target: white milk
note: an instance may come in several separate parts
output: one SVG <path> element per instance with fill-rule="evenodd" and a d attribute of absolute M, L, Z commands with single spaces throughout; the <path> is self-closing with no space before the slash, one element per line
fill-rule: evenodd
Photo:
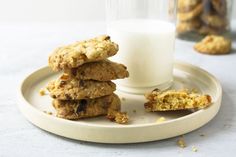
<path fill-rule="evenodd" d="M 109 24 L 107 30 L 112 40 L 119 44 L 119 50 L 117 55 L 111 58 L 114 61 L 122 63 L 126 65 L 130 74 L 129 78 L 118 81 L 119 86 L 123 86 L 127 92 L 141 93 L 146 92 L 145 89 L 149 90 L 155 87 L 164 88 L 168 88 L 173 80 L 172 70 L 173 72 L 173 58 L 174 48 L 175 32 L 175 28 L 174 24 L 162 21 L 154 20 L 124 20 L 120 21 L 117 21 Z"/>

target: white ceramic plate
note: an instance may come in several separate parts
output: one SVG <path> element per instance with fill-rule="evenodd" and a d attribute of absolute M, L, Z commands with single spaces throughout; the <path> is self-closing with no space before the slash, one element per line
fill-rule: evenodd
<path fill-rule="evenodd" d="M 48 82 L 56 78 L 59 74 L 51 71 L 49 67 L 45 67 L 38 70 L 29 75 L 21 84 L 19 92 L 19 108 L 26 118 L 35 125 L 45 130 L 55 134 L 73 139 L 103 143 L 132 143 L 152 141 L 169 138 L 190 132 L 202 126 L 211 120 L 217 113 L 221 105 L 222 91 L 221 85 L 214 76 L 196 66 L 181 62 L 176 62 L 174 69 L 174 83 L 172 89 L 188 88 L 192 89 L 193 88 L 198 90 L 203 93 L 207 93 L 213 97 L 213 103 L 209 108 L 193 112 L 188 111 L 162 112 L 148 113 L 144 111 L 143 105 L 145 101 L 144 96 L 140 95 L 133 95 L 125 93 L 116 92 L 120 97 L 122 101 L 122 110 L 128 112 L 130 119 L 130 124 L 124 125 L 117 124 L 109 121 L 105 117 L 100 117 L 75 121 L 71 121 L 55 117 L 55 112 L 51 104 L 52 99 L 48 95 L 40 96 L 39 92 L 41 88 L 45 87 Z M 159 123 L 156 122 L 158 118 L 162 117 L 166 117 L 166 121 Z M 46 114 L 42 111 L 49 111 L 53 112 L 53 115 Z"/>

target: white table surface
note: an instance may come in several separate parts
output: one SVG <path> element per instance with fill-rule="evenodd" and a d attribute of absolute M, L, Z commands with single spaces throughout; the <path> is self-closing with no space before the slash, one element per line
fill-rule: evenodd
<path fill-rule="evenodd" d="M 200 66 L 214 75 L 219 79 L 223 87 L 223 98 L 221 110 L 214 119 L 202 128 L 187 134 L 184 137 L 188 146 L 183 149 L 179 148 L 176 144 L 178 137 L 160 141 L 137 144 L 116 145 L 106 144 L 99 144 L 72 140 L 57 136 L 42 130 L 36 127 L 27 121 L 19 111 L 16 104 L 18 103 L 16 95 L 19 82 L 30 72 L 40 67 L 47 65 L 47 58 L 49 53 L 56 47 L 63 44 L 105 33 L 105 24 L 101 22 L 82 23 L 68 23 L 70 24 L 56 23 L 52 24 L 46 23 L 22 23 L 0 24 L 0 157 L 9 156 L 25 157 L 30 156 L 87 156 L 85 157 L 94 156 L 99 157 L 110 156 L 134 156 L 138 157 L 149 156 L 212 156 L 216 157 L 227 156 L 235 156 L 236 140 L 236 68 L 236 41 L 234 41 L 234 49 L 232 53 L 228 55 L 214 56 L 203 55 L 198 53 L 193 50 L 193 43 L 189 42 L 185 42 L 177 40 L 175 58 Z M 198 147 L 198 152 L 192 152 L 192 146 Z M 234 28 L 233 39 L 236 40 L 235 26 Z M 206 135 L 201 138 L 200 134 Z"/>

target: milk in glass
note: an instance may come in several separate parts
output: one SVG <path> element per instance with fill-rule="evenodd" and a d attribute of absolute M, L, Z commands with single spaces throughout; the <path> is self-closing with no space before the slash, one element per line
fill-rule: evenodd
<path fill-rule="evenodd" d="M 167 88 L 170 86 L 173 79 L 173 57 L 174 49 L 175 31 L 175 27 L 173 23 L 163 21 L 159 20 L 139 19 L 130 19 L 128 20 L 120 20 L 113 22 L 108 25 L 107 31 L 111 38 L 114 42 L 118 43 L 119 47 L 118 54 L 111 58 L 112 60 L 126 65 L 130 74 L 129 78 L 121 80 L 117 82 L 122 91 L 122 88 L 126 91 L 134 93 L 143 93 L 157 87 L 163 89 Z"/>

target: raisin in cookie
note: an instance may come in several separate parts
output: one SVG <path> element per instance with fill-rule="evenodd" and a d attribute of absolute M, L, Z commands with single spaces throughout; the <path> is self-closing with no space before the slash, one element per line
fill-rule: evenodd
<path fill-rule="evenodd" d="M 124 113 L 120 112 L 121 107 L 121 103 L 119 97 L 114 94 L 110 94 L 112 95 L 104 96 L 99 98 L 93 99 L 71 100 L 60 100 L 54 99 L 53 102 L 53 107 L 56 109 L 57 113 L 57 117 L 63 118 L 65 119 L 76 120 L 84 118 L 94 117 L 98 116 L 107 115 L 107 118 L 118 123 L 119 123 L 123 124 L 128 122 L 128 117 L 126 113 Z"/>
<path fill-rule="evenodd" d="M 121 79 L 129 76 L 129 74 L 126 67 L 124 65 L 120 64 L 107 60 L 102 60 L 104 61 L 93 62 L 84 64 L 78 67 L 79 68 L 67 69 L 65 70 L 67 74 L 69 74 L 70 77 L 74 77 L 81 80 L 91 80 L 106 81 L 118 79 Z"/>
<path fill-rule="evenodd" d="M 187 90 L 178 90 L 180 91 L 173 90 L 163 91 L 155 90 L 148 94 L 147 93 L 146 97 L 149 101 L 148 102 L 144 104 L 145 110 L 150 112 L 151 111 L 165 111 L 178 110 L 195 109 L 199 109 L 207 107 L 211 104 L 211 97 L 208 95 L 202 95 L 197 93 L 191 92 Z"/>
<path fill-rule="evenodd" d="M 111 37 L 103 35 L 105 36 L 100 36 L 92 39 L 79 42 L 62 47 L 57 48 L 49 57 L 49 66 L 55 71 L 63 70 L 66 68 L 75 68 L 87 62 L 89 62 L 101 60 L 105 59 L 116 54 L 118 50 L 118 45 L 110 40 L 110 38 Z"/>
<path fill-rule="evenodd" d="M 221 36 L 211 35 L 207 35 L 203 40 L 198 43 L 195 44 L 194 49 L 199 52 L 201 53 L 208 54 L 226 54 L 230 52 L 231 48 L 231 42 L 230 40 L 225 38 Z"/>
<path fill-rule="evenodd" d="M 116 89 L 116 85 L 113 82 L 109 81 L 99 82 L 101 81 L 87 80 L 78 80 L 75 78 L 64 80 L 61 78 L 54 81 L 52 81 L 48 84 L 47 88 L 50 93 L 50 96 L 53 98 L 63 100 L 68 100 L 87 99 L 91 99 L 103 96 L 112 94 L 115 89 Z"/>
<path fill-rule="evenodd" d="M 201 13 L 203 9 L 203 4 L 201 3 L 199 4 L 192 9 L 191 11 L 187 12 L 180 12 L 177 14 L 177 18 L 181 21 L 185 21 L 193 19 L 199 16 Z"/>

